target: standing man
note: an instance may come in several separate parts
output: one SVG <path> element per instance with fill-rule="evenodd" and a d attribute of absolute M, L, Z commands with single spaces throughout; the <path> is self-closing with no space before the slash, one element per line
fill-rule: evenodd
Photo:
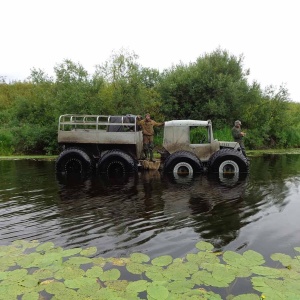
<path fill-rule="evenodd" d="M 147 113 L 144 120 L 141 120 L 141 116 L 137 116 L 138 120 L 137 124 L 141 126 L 142 130 L 143 138 L 143 149 L 146 159 L 148 159 L 148 153 L 149 155 L 150 161 L 154 162 L 153 155 L 153 150 L 154 146 L 153 141 L 154 131 L 153 127 L 156 126 L 163 126 L 165 122 L 160 123 L 156 122 L 155 121 L 151 119 L 151 117 L 149 113 Z"/>
<path fill-rule="evenodd" d="M 243 137 L 247 134 L 243 132 L 241 130 L 241 125 L 242 125 L 241 121 L 237 120 L 236 120 L 232 129 L 232 135 L 234 139 L 234 141 L 239 143 L 241 148 L 242 152 L 246 158 L 245 145 L 244 147 Z"/>

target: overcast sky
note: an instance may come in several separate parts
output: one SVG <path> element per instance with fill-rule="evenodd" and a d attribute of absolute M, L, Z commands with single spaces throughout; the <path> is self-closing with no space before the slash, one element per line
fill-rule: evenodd
<path fill-rule="evenodd" d="M 136 53 L 139 57 L 138 62 L 145 67 L 157 68 L 161 71 L 166 68 L 170 68 L 173 64 L 194 62 L 196 58 L 219 48 L 224 49 L 237 56 L 244 55 L 244 67 L 250 69 L 249 83 L 256 79 L 263 87 L 270 85 L 278 87 L 283 84 L 289 90 L 291 100 L 300 102 L 300 86 L 299 82 L 300 62 L 300 49 L 299 36 L 300 22 L 298 0 L 150 0 L 82 0 L 0 0 L 0 21 L 1 35 L 0 58 L 0 75 L 10 79 L 25 80 L 30 74 L 30 69 L 34 68 L 41 69 L 52 76 L 54 66 L 68 59 L 81 64 L 90 74 L 94 74 L 94 66 L 106 62 L 113 52 L 123 48 Z"/>

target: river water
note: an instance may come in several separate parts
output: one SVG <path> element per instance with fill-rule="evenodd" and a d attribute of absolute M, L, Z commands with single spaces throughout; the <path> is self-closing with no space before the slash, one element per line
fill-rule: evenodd
<path fill-rule="evenodd" d="M 219 250 L 231 250 L 242 252 L 251 249 L 259 252 L 266 257 L 276 252 L 294 255 L 293 248 L 300 245 L 300 155 L 273 155 L 251 159 L 251 167 L 249 176 L 238 178 L 223 178 L 201 175 L 191 179 L 176 179 L 164 176 L 159 172 L 144 171 L 133 177 L 109 179 L 98 176 L 87 178 L 56 178 L 53 161 L 17 160 L 0 160 L 1 181 L 0 186 L 0 245 L 7 245 L 18 239 L 49 241 L 65 248 L 97 246 L 98 256 L 109 257 L 119 257 L 128 256 L 133 252 L 142 252 L 152 257 L 167 254 L 177 257 L 182 257 L 189 253 L 195 252 L 195 244 L 202 240 L 210 242 Z"/>

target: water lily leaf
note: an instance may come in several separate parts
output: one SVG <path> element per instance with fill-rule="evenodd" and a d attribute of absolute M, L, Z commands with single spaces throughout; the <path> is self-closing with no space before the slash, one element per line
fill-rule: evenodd
<path fill-rule="evenodd" d="M 175 269 L 167 269 L 163 271 L 163 275 L 164 277 L 170 279 L 168 280 L 172 280 L 179 281 L 184 280 L 191 275 L 189 275 L 189 274 L 182 269 L 182 272 L 174 270 Z"/>
<path fill-rule="evenodd" d="M 97 247 L 90 247 L 88 248 L 87 248 L 81 251 L 80 254 L 84 256 L 89 256 L 93 255 L 97 253 Z"/>
<path fill-rule="evenodd" d="M 198 265 L 190 262 L 185 262 L 183 265 L 185 270 L 191 275 L 198 271 L 199 269 Z"/>
<path fill-rule="evenodd" d="M 56 281 L 52 281 L 45 285 L 45 291 L 50 294 L 55 294 L 59 292 L 60 291 L 64 290 L 66 288 L 64 284 L 64 283 Z"/>
<path fill-rule="evenodd" d="M 13 242 L 12 241 L 12 245 L 16 246 L 14 247 L 19 247 L 23 250 L 29 249 L 37 247 L 40 243 L 39 242 L 35 240 L 31 241 L 21 240 L 17 240 Z"/>
<path fill-rule="evenodd" d="M 227 266 L 231 271 L 234 275 L 235 273 L 235 277 L 250 277 L 253 272 L 252 271 L 249 267 L 241 266 L 235 266 L 227 265 Z"/>
<path fill-rule="evenodd" d="M 146 280 L 136 280 L 138 281 L 134 281 L 129 283 L 128 284 L 126 288 L 126 292 L 127 291 L 130 293 L 136 294 L 141 292 L 146 291 L 149 284 Z"/>
<path fill-rule="evenodd" d="M 21 255 L 17 258 L 16 263 L 23 268 L 30 268 L 30 267 L 36 258 L 37 258 L 41 255 L 40 254 L 35 252 L 27 255 Z"/>
<path fill-rule="evenodd" d="M 31 275 L 27 275 L 23 277 L 18 283 L 20 285 L 26 287 L 34 287 L 38 285 L 38 279 L 37 279 Z"/>
<path fill-rule="evenodd" d="M 109 262 L 114 265 L 117 266 L 125 266 L 129 261 L 130 263 L 130 259 L 126 258 L 110 258 L 106 260 L 108 261 L 106 262 Z"/>
<path fill-rule="evenodd" d="M 141 263 L 150 261 L 150 257 L 148 255 L 141 253 L 132 253 L 130 256 L 130 258 L 132 262 Z"/>
<path fill-rule="evenodd" d="M 40 255 L 36 256 L 35 260 L 29 265 L 28 264 L 27 268 L 33 267 L 44 268 L 53 264 L 56 263 L 62 264 L 62 258 L 60 254 L 58 253 L 45 253 L 44 255 Z"/>
<path fill-rule="evenodd" d="M 106 281 L 105 284 L 107 287 L 113 290 L 120 291 L 125 291 L 129 283 L 127 280 L 113 280 L 111 281 Z"/>
<path fill-rule="evenodd" d="M 163 286 L 154 284 L 153 283 L 148 286 L 147 291 L 148 295 L 152 297 L 153 299 L 162 300 L 167 299 L 169 292 L 167 288 Z"/>
<path fill-rule="evenodd" d="M 201 241 L 196 244 L 196 248 L 202 251 L 212 251 L 214 248 L 214 246 L 210 243 L 203 241 Z"/>
<path fill-rule="evenodd" d="M 25 293 L 23 294 L 22 299 L 23 300 L 39 300 L 39 296 L 40 296 L 38 292 L 31 291 L 27 293 Z"/>
<path fill-rule="evenodd" d="M 52 242 L 45 242 L 47 243 L 40 244 L 40 245 L 36 247 L 36 251 L 39 252 L 45 252 L 55 247 L 54 243 Z"/>
<path fill-rule="evenodd" d="M 0 280 L 3 280 L 7 278 L 7 273 L 5 272 L 0 272 Z"/>
<path fill-rule="evenodd" d="M 227 285 L 233 281 L 236 277 L 234 272 L 233 272 L 231 268 L 229 268 L 225 265 L 217 264 L 219 265 L 215 265 L 211 268 L 212 276 L 213 278 L 219 282 L 221 282 L 225 285 Z"/>
<path fill-rule="evenodd" d="M 95 284 L 97 284 L 97 282 L 95 278 L 82 277 L 78 277 L 73 279 L 68 279 L 64 281 L 65 286 L 69 288 L 75 289 L 80 288 L 82 288 L 86 286 L 91 286 Z"/>
<path fill-rule="evenodd" d="M 16 282 L 20 280 L 28 274 L 28 271 L 25 269 L 15 269 L 17 270 L 9 271 L 7 273 L 7 279 L 11 281 L 15 281 Z"/>
<path fill-rule="evenodd" d="M 165 283 L 161 283 L 155 282 L 156 283 L 152 283 L 148 285 L 147 291 L 148 295 L 154 299 L 160 300 L 167 299 L 169 295 L 169 292 L 167 288 L 160 284 L 164 284 Z"/>
<path fill-rule="evenodd" d="M 82 250 L 82 248 L 75 248 L 71 249 L 68 249 L 63 251 L 62 256 L 63 257 L 67 257 L 75 255 L 81 252 Z"/>
<path fill-rule="evenodd" d="M 127 271 L 133 274 L 141 274 L 147 270 L 147 266 L 139 263 L 137 263 L 131 262 L 133 263 L 129 263 L 126 265 L 126 269 L 129 270 Z"/>
<path fill-rule="evenodd" d="M 163 255 L 165 256 L 160 256 L 156 258 L 155 258 L 151 261 L 152 265 L 159 266 L 166 266 L 172 263 L 173 259 L 172 256 L 168 255 Z"/>
<path fill-rule="evenodd" d="M 202 270 L 192 275 L 192 280 L 195 284 L 199 285 L 203 284 L 208 286 L 221 287 L 225 287 L 229 286 L 229 283 L 235 278 L 231 276 L 231 277 L 226 278 L 225 276 L 222 277 L 219 273 L 215 272 L 216 273 L 211 273 L 205 270 Z"/>
<path fill-rule="evenodd" d="M 223 256 L 223 260 L 228 264 L 232 266 L 238 267 L 242 267 L 242 266 L 246 267 L 250 267 L 262 264 L 264 260 L 259 254 L 254 251 L 247 251 L 242 255 L 238 253 L 236 253 L 232 251 L 226 251 Z"/>
<path fill-rule="evenodd" d="M 92 258 L 92 262 L 96 265 L 98 265 L 102 267 L 104 267 L 107 261 L 107 260 L 101 257 L 97 257 L 99 258 Z"/>
<path fill-rule="evenodd" d="M 283 266 L 287 266 L 291 265 L 293 260 L 289 255 L 279 253 L 275 253 L 270 256 L 272 260 L 281 262 Z"/>
<path fill-rule="evenodd" d="M 179 281 L 175 281 L 168 283 L 167 287 L 166 287 L 171 293 L 180 294 L 186 293 L 190 291 L 194 286 L 195 284 L 190 280 L 183 280 Z"/>
<path fill-rule="evenodd" d="M 37 269 L 39 270 L 35 270 L 32 274 L 33 277 L 39 280 L 53 277 L 53 272 L 51 270 L 45 269 Z"/>
<path fill-rule="evenodd" d="M 55 296 L 57 299 L 72 300 L 80 300 L 80 298 L 77 294 L 77 292 L 73 290 L 68 288 L 65 288 L 60 290 L 56 292 L 55 291 Z"/>
<path fill-rule="evenodd" d="M 300 251 L 300 247 L 294 247 L 294 250 L 298 251 L 299 253 Z"/>
<path fill-rule="evenodd" d="M 173 261 L 173 263 L 183 263 L 184 261 L 184 259 L 182 258 L 174 258 Z"/>
<path fill-rule="evenodd" d="M 78 296 L 82 299 L 90 299 L 87 297 L 92 297 L 90 298 L 95 299 L 94 296 L 99 290 L 101 287 L 96 281 L 95 284 L 91 285 L 84 286 L 78 289 L 77 292 Z"/>
<path fill-rule="evenodd" d="M 2 283 L 1 282 L 0 289 L 0 299 L 2 300 L 13 299 L 17 299 L 17 296 L 20 295 L 21 295 L 22 291 L 19 293 L 19 291 L 14 287 L 13 289 L 11 286 L 7 285 L 2 285 Z"/>
<path fill-rule="evenodd" d="M 277 269 L 280 270 L 281 275 L 280 277 L 288 279 L 299 280 L 300 282 L 300 273 L 294 270 L 290 270 L 286 268 L 282 268 L 284 269 Z"/>
<path fill-rule="evenodd" d="M 64 262 L 64 265 L 68 266 L 73 265 L 80 265 L 87 264 L 92 262 L 91 258 L 85 257 L 72 257 L 68 259 L 68 260 Z"/>
<path fill-rule="evenodd" d="M 281 271 L 278 269 L 262 266 L 256 266 L 251 268 L 252 272 L 258 275 L 261 275 L 269 277 L 276 278 L 281 277 L 282 275 Z"/>
<path fill-rule="evenodd" d="M 0 271 L 4 271 L 10 268 L 11 267 L 16 265 L 16 264 L 15 260 L 12 257 L 6 256 L 3 258 L 1 258 Z"/>
<path fill-rule="evenodd" d="M 261 300 L 261 299 L 258 295 L 254 294 L 246 294 L 242 295 L 239 295 L 232 298 L 232 300 Z"/>
<path fill-rule="evenodd" d="M 195 264 L 188 262 L 182 263 L 184 262 L 176 262 L 172 261 L 174 262 L 168 266 L 167 269 L 173 272 L 177 272 L 181 274 L 185 277 L 189 277 L 192 274 L 198 271 L 199 268 L 197 264 Z"/>
<path fill-rule="evenodd" d="M 146 270 L 145 274 L 147 277 L 153 281 L 165 281 L 166 279 L 163 274 L 164 273 L 164 269 L 162 267 L 150 265 Z"/>
<path fill-rule="evenodd" d="M 61 255 L 64 250 L 62 247 L 55 247 L 48 250 L 49 253 L 61 253 Z"/>
<path fill-rule="evenodd" d="M 94 295 L 93 299 L 110 299 L 117 300 L 122 299 L 124 300 L 124 298 L 119 297 L 120 292 L 111 289 L 109 288 L 102 288 Z"/>
<path fill-rule="evenodd" d="M 209 273 L 209 272 L 205 270 L 201 270 L 197 272 L 192 275 L 192 279 L 191 279 L 193 283 L 195 283 L 197 285 L 203 285 L 204 283 L 204 278 L 210 276 L 211 278 L 211 273 Z"/>
<path fill-rule="evenodd" d="M 255 251 L 251 250 L 248 250 L 243 253 L 244 260 L 245 258 L 247 261 L 247 266 L 257 266 L 261 265 L 266 262 L 265 261 L 264 257 L 259 253 Z"/>
<path fill-rule="evenodd" d="M 64 280 L 71 279 L 72 279 L 84 276 L 85 273 L 84 270 L 80 269 L 79 267 L 73 266 L 67 266 L 62 269 L 57 271 L 54 275 L 54 278 L 59 280 L 62 279 L 66 279 Z"/>
<path fill-rule="evenodd" d="M 214 253 L 208 252 L 199 252 L 196 254 L 187 254 L 186 259 L 187 257 L 188 262 L 195 264 L 199 267 L 200 267 L 204 264 L 202 263 L 215 263 L 215 264 L 219 263 L 220 259 L 213 254 Z"/>
<path fill-rule="evenodd" d="M 103 269 L 101 267 L 97 266 L 93 266 L 93 267 L 87 270 L 86 272 L 86 276 L 89 277 L 94 278 L 98 278 L 102 273 L 103 275 Z"/>
<path fill-rule="evenodd" d="M 114 280 L 118 280 L 121 274 L 119 270 L 117 269 L 112 269 L 107 271 L 106 271 L 101 274 L 100 275 L 99 277 L 101 281 Z"/>

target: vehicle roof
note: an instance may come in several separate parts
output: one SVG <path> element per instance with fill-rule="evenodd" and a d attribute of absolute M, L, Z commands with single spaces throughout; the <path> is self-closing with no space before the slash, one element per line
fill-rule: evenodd
<path fill-rule="evenodd" d="M 191 126 L 207 126 L 211 124 L 211 121 L 209 120 L 205 121 L 195 120 L 172 120 L 170 121 L 166 121 L 165 123 L 165 127 L 178 126 L 176 127 L 184 126 L 182 127 Z"/>

